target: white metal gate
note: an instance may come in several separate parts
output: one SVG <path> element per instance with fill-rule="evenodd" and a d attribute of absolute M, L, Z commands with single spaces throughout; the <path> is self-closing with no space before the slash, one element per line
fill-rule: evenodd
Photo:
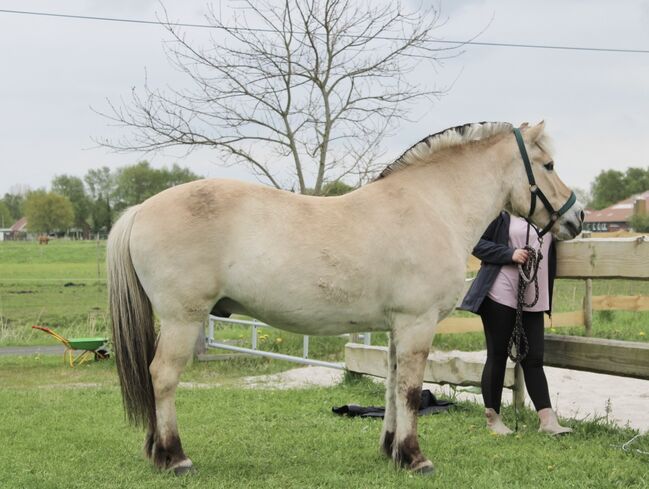
<path fill-rule="evenodd" d="M 345 369 L 344 363 L 338 362 L 328 362 L 309 358 L 309 336 L 303 335 L 303 352 L 301 357 L 260 350 L 258 349 L 257 334 L 258 327 L 273 327 L 265 323 L 255 320 L 246 320 L 227 318 L 209 315 L 208 331 L 206 341 L 207 348 L 215 348 L 252 355 L 288 361 L 306 365 L 321 366 L 339 369 Z M 242 347 L 216 341 L 214 337 L 215 325 L 216 322 L 231 324 L 251 326 L 251 348 Z M 368 345 L 372 342 L 370 333 L 363 333 L 363 342 Z"/>

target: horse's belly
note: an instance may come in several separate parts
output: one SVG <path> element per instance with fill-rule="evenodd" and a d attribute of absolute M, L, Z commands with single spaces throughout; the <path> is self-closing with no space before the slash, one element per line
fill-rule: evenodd
<path fill-rule="evenodd" d="M 281 298 L 267 297 L 265 301 L 261 298 L 224 298 L 218 301 L 212 312 L 218 315 L 242 314 L 253 317 L 280 329 L 302 334 L 313 335 L 334 335 L 352 332 L 382 331 L 388 329 L 380 308 L 373 304 L 367 304 L 360 302 L 343 306 L 317 302 L 305 297 L 291 297 L 289 301 L 285 295 Z"/>
<path fill-rule="evenodd" d="M 313 319 L 302 321 L 298 321 L 293 317 L 271 317 L 267 318 L 258 318 L 274 327 L 295 333 L 314 336 L 328 336 L 339 335 L 345 333 L 353 333 L 383 331 L 388 330 L 381 321 L 372 321 L 368 322 L 361 320 L 332 320 L 328 318 L 318 318 L 322 321 L 315 323 Z"/>
<path fill-rule="evenodd" d="M 311 308 L 301 311 L 288 311 L 266 310 L 251 314 L 255 317 L 275 327 L 296 333 L 308 335 L 336 335 L 346 333 L 380 331 L 387 330 L 385 319 L 377 315 L 364 315 L 354 311 L 328 310 L 321 308 Z"/>

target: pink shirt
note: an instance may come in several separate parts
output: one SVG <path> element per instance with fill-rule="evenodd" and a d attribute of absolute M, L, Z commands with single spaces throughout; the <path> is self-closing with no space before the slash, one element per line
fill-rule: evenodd
<path fill-rule="evenodd" d="M 502 266 L 488 294 L 489 298 L 496 302 L 513 308 L 517 308 L 517 300 L 519 276 L 518 264 L 513 263 Z M 552 237 L 548 232 L 543 239 L 542 252 L 543 258 L 540 263 L 538 273 L 539 295 L 537 303 L 532 307 L 524 307 L 523 311 L 549 311 L 548 270 L 548 263 L 549 249 Z M 509 231 L 509 246 L 515 249 L 524 248 L 526 240 L 527 228 L 527 223 L 522 217 L 511 216 Z M 529 303 L 534 299 L 535 291 L 534 284 L 530 283 L 526 290 L 525 297 L 525 302 Z M 538 249 L 538 239 L 535 231 L 531 228 L 529 243 L 532 248 Z"/>

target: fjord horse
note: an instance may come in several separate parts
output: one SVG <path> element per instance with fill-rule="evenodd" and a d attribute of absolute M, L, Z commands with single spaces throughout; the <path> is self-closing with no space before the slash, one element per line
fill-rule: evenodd
<path fill-rule="evenodd" d="M 148 428 L 144 451 L 156 466 L 182 473 L 193 465 L 182 449 L 176 421 L 175 394 L 180 375 L 211 312 L 245 314 L 298 333 L 309 335 L 336 335 L 348 332 L 389 331 L 389 364 L 386 393 L 386 411 L 379 448 L 396 463 L 415 472 L 432 472 L 433 466 L 420 449 L 417 433 L 417 414 L 424 369 L 437 323 L 452 311 L 463 288 L 467 258 L 486 226 L 503 209 L 525 216 L 560 239 L 571 239 L 581 231 L 583 209 L 555 172 L 543 124 L 515 129 L 509 123 L 477 123 L 451 128 L 428 137 L 410 148 L 373 182 L 341 197 L 308 197 L 253 184 L 227 180 L 201 180 L 168 189 L 127 210 L 113 227 L 108 240 L 109 291 L 116 359 L 125 408 L 129 419 Z M 162 323 L 156 339 L 153 311 Z M 547 205 L 530 205 L 542 196 Z"/>

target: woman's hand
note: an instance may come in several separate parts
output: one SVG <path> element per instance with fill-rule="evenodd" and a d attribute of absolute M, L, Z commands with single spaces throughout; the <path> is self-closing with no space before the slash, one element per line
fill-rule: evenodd
<path fill-rule="evenodd" d="M 513 262 L 514 262 L 518 264 L 523 264 L 528 260 L 529 254 L 527 250 L 523 249 L 515 249 L 515 250 L 512 257 Z"/>

